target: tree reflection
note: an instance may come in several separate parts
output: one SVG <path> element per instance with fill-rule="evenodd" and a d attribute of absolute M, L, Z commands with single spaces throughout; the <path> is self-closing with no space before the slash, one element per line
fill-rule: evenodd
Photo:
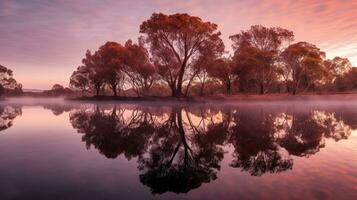
<path fill-rule="evenodd" d="M 221 143 L 226 139 L 220 138 L 218 134 L 214 135 L 210 135 L 197 129 L 200 127 L 193 125 L 192 120 L 188 126 L 183 120 L 183 114 L 184 112 L 189 120 L 190 117 L 188 111 L 174 108 L 168 120 L 159 127 L 157 136 L 155 136 L 147 157 L 143 157 L 139 159 L 139 169 L 144 172 L 140 176 L 140 181 L 144 184 L 150 187 L 153 193 L 163 193 L 169 191 L 177 193 L 185 193 L 195 188 L 200 187 L 202 183 L 207 183 L 217 178 L 217 171 L 220 170 L 220 162 L 223 158 L 224 153 L 223 148 L 217 145 Z"/>
<path fill-rule="evenodd" d="M 108 158 L 115 158 L 121 154 L 124 154 L 127 159 L 131 159 L 132 157 L 136 157 L 143 154 L 148 145 L 149 140 L 148 140 L 155 130 L 153 122 L 151 123 L 150 113 L 136 110 L 132 111 L 126 120 L 123 115 L 124 110 L 113 107 L 111 111 L 109 110 L 102 109 L 98 106 L 94 109 L 84 110 L 80 110 L 70 114 L 70 120 L 74 128 L 76 128 L 78 132 L 83 134 L 82 139 L 86 144 L 87 148 L 88 148 L 92 145 Z"/>
<path fill-rule="evenodd" d="M 13 120 L 18 116 L 22 114 L 22 110 L 21 107 L 17 106 L 0 106 L 0 131 L 6 130 L 7 129 L 13 125 Z"/>
<path fill-rule="evenodd" d="M 186 107 L 170 106 L 125 106 L 119 105 L 115 106 L 95 105 L 96 106 L 77 109 L 73 109 L 70 113 L 70 120 L 74 128 L 82 135 L 82 139 L 88 149 L 92 146 L 108 158 L 115 158 L 122 155 L 129 160 L 135 157 L 140 173 L 140 181 L 151 189 L 152 193 L 161 194 L 169 191 L 177 193 L 185 193 L 202 185 L 217 179 L 217 173 L 220 169 L 222 161 L 226 152 L 225 147 L 232 146 L 233 161 L 229 165 L 255 176 L 260 176 L 266 173 L 279 173 L 293 168 L 293 156 L 310 156 L 316 153 L 325 146 L 325 140 L 330 138 L 336 141 L 349 138 L 353 126 L 343 121 L 340 114 L 333 112 L 310 110 L 306 111 L 265 109 L 236 107 L 231 106 L 215 108 L 204 106 L 190 106 Z"/>
<path fill-rule="evenodd" d="M 52 111 L 52 113 L 56 116 L 58 116 L 64 113 L 64 112 L 68 112 L 72 110 L 73 109 L 73 105 L 69 105 L 57 104 L 47 104 L 49 105 L 44 105 L 44 109 L 48 109 Z"/>
<path fill-rule="evenodd" d="M 240 168 L 244 171 L 248 171 L 252 176 L 259 176 L 267 172 L 276 173 L 291 169 L 293 164 L 292 159 L 283 155 L 284 151 L 275 141 L 274 134 L 274 126 L 272 122 L 273 117 L 270 113 L 266 113 L 261 110 L 256 111 L 248 110 L 244 110 L 235 114 L 234 118 L 235 124 L 232 128 L 232 133 L 230 139 L 230 141 L 235 148 L 233 155 L 235 158 L 231 164 L 232 167 Z"/>
<path fill-rule="evenodd" d="M 322 111 L 312 111 L 308 112 L 296 112 L 289 114 L 281 114 L 276 117 L 275 126 L 275 130 L 277 134 L 277 141 L 279 145 L 286 149 L 291 155 L 300 156 L 307 156 L 312 155 L 316 153 L 325 146 L 325 138 L 332 138 L 336 141 L 343 139 L 347 139 L 351 133 L 352 129 L 346 124 L 342 120 L 337 120 L 334 113 L 330 113 Z"/>

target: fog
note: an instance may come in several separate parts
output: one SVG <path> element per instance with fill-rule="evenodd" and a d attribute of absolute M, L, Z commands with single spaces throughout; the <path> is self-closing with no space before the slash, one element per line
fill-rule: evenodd
<path fill-rule="evenodd" d="M 98 101 L 92 100 L 70 100 L 62 97 L 54 98 L 50 98 L 42 97 L 44 98 L 34 97 L 11 97 L 0 101 L 0 105 L 16 105 L 29 106 L 53 104 L 64 105 L 71 105 L 76 106 L 88 104 L 110 104 L 112 105 L 121 104 L 149 106 L 205 106 L 211 107 L 232 106 L 245 106 L 249 107 L 253 106 L 276 107 L 287 106 L 302 107 L 311 107 L 309 106 L 318 107 L 341 106 L 346 107 L 357 106 L 357 96 L 346 95 L 344 96 L 339 95 L 333 96 L 321 96 L 318 95 L 314 96 L 298 96 L 279 98 L 269 98 L 260 97 L 256 98 L 242 98 L 236 99 L 234 98 L 226 100 L 205 98 L 194 101 L 175 101 L 171 100 L 139 101 L 128 100 L 118 101 L 102 100 Z"/>

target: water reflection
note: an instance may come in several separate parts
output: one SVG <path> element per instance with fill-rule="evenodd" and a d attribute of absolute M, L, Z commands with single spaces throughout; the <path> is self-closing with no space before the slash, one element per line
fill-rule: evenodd
<path fill-rule="evenodd" d="M 335 113 L 331 113 L 323 111 L 313 111 L 305 113 L 292 113 L 288 114 L 284 113 L 276 118 L 276 126 L 275 130 L 277 134 L 277 140 L 280 146 L 286 149 L 291 155 L 302 156 L 308 156 L 314 154 L 320 150 L 320 148 L 325 147 L 325 138 L 332 138 L 336 141 L 343 139 L 347 139 L 351 134 L 352 129 L 343 120 L 336 120 Z"/>
<path fill-rule="evenodd" d="M 21 115 L 22 114 L 22 110 L 20 106 L 0 106 L 0 131 L 1 131 L 5 130 L 9 128 L 13 125 L 13 121 L 16 117 Z"/>
<path fill-rule="evenodd" d="M 350 120 L 343 120 L 351 117 L 342 112 L 308 109 L 304 110 L 288 109 L 267 109 L 252 107 L 238 107 L 226 106 L 217 108 L 204 106 L 169 106 L 109 105 L 93 105 L 70 110 L 70 123 L 82 136 L 87 148 L 93 147 L 106 157 L 113 159 L 123 154 L 127 160 L 136 158 L 141 183 L 149 187 L 154 194 L 161 194 L 167 192 L 184 193 L 217 179 L 217 173 L 220 169 L 225 153 L 225 148 L 233 147 L 233 160 L 229 166 L 248 172 L 251 176 L 260 176 L 266 173 L 279 173 L 293 168 L 293 156 L 308 157 L 316 153 L 325 146 L 325 140 L 331 138 L 336 141 L 349 138 L 354 127 Z M 54 108 L 58 114 L 58 108 Z"/>
<path fill-rule="evenodd" d="M 233 118 L 234 124 L 232 127 L 229 142 L 232 143 L 235 149 L 234 154 L 235 159 L 231 164 L 232 167 L 240 168 L 241 170 L 249 172 L 251 175 L 258 176 L 268 172 L 273 173 L 281 172 L 292 168 L 293 162 L 289 155 L 283 155 L 287 152 L 276 142 L 275 129 L 278 127 L 273 123 L 276 116 L 276 114 L 260 110 L 256 111 L 249 109 L 236 112 Z"/>

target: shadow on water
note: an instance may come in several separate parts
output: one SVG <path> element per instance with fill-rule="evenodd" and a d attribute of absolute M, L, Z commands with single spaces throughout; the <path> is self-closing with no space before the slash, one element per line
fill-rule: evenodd
<path fill-rule="evenodd" d="M 348 138 L 356 127 L 355 118 L 357 114 L 352 111 L 335 107 L 323 108 L 284 106 L 218 106 L 197 105 L 193 106 L 162 106 L 106 104 L 91 104 L 84 106 L 73 107 L 53 105 L 48 105 L 45 109 L 51 109 L 55 115 L 65 112 L 69 112 L 70 122 L 81 136 L 86 148 L 94 147 L 101 154 L 110 159 L 115 159 L 122 154 L 127 160 L 136 159 L 141 183 L 149 187 L 154 194 L 162 194 L 167 192 L 186 193 L 193 189 L 200 187 L 204 183 L 208 183 L 217 179 L 217 174 L 221 167 L 221 162 L 227 152 L 226 148 L 233 147 L 233 160 L 230 164 L 231 167 L 236 168 L 253 176 L 261 176 L 267 173 L 280 173 L 292 169 L 295 157 L 309 157 L 319 152 L 321 148 L 325 148 L 325 141 L 330 138 L 336 141 Z"/>

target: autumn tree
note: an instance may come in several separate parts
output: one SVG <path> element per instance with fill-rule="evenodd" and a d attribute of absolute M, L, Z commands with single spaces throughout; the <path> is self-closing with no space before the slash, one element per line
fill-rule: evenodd
<path fill-rule="evenodd" d="M 260 94 L 264 94 L 269 88 L 269 87 L 276 78 L 276 68 L 275 61 L 284 45 L 294 39 L 294 35 L 293 32 L 279 27 L 273 27 L 269 28 L 259 25 L 253 25 L 249 30 L 230 36 L 230 38 L 233 42 L 232 46 L 235 52 L 234 55 L 235 64 L 239 65 L 240 81 L 253 82 L 259 89 Z"/>
<path fill-rule="evenodd" d="M 208 73 L 210 77 L 214 78 L 219 80 L 220 82 L 224 87 L 227 94 L 231 94 L 232 92 L 232 86 L 234 82 L 237 78 L 237 76 L 234 72 L 232 61 L 231 59 L 226 59 L 222 58 L 220 59 L 216 59 L 208 68 Z"/>
<path fill-rule="evenodd" d="M 213 64 L 217 56 L 219 56 L 220 55 L 215 55 L 215 52 L 214 52 L 209 49 L 205 49 L 202 53 L 192 64 L 188 71 L 188 82 L 186 86 L 186 89 L 185 96 L 187 96 L 191 85 L 194 81 L 199 87 L 199 92 L 198 94 L 203 97 L 204 93 L 205 85 L 207 81 L 210 78 L 208 72 L 209 69 Z"/>
<path fill-rule="evenodd" d="M 281 66 L 281 72 L 286 78 L 286 82 L 290 81 L 291 93 L 295 94 L 300 91 L 307 91 L 310 87 L 314 86 L 328 82 L 331 77 L 328 70 L 324 64 L 325 53 L 318 48 L 314 45 L 306 42 L 298 42 L 287 47 L 282 54 L 282 58 L 284 62 Z"/>
<path fill-rule="evenodd" d="M 145 47 L 141 44 L 136 44 L 129 40 L 125 43 L 126 53 L 126 57 L 124 58 L 125 62 L 124 66 L 122 69 L 127 76 L 131 85 L 136 91 L 140 95 L 148 95 L 150 90 L 154 83 L 158 78 L 156 67 L 151 62 L 149 57 L 149 53 Z"/>
<path fill-rule="evenodd" d="M 356 67 L 352 67 L 350 71 L 342 76 L 337 77 L 335 81 L 334 82 L 335 86 L 338 91 L 342 91 L 355 90 L 357 89 L 357 69 Z"/>
<path fill-rule="evenodd" d="M 222 52 L 224 51 L 224 45 L 220 37 L 221 33 L 217 29 L 217 25 L 210 22 L 205 22 L 198 17 L 191 16 L 187 14 L 178 13 L 173 15 L 167 15 L 160 13 L 154 13 L 151 18 L 141 24 L 139 32 L 145 35 L 144 39 L 150 46 L 151 53 L 155 62 L 160 68 L 160 74 L 170 87 L 172 91 L 172 96 L 178 97 L 183 95 L 182 87 L 183 88 L 184 77 L 187 72 L 187 68 L 199 58 L 199 57 L 205 49 L 210 49 L 211 51 Z"/>
<path fill-rule="evenodd" d="M 237 50 L 233 58 L 233 62 L 235 66 L 234 71 L 239 77 L 239 85 L 241 91 L 248 91 L 252 89 L 257 89 L 261 95 L 267 92 L 271 85 L 277 78 L 276 68 L 274 64 L 273 66 L 274 61 L 275 53 L 271 51 L 262 50 L 252 47 L 248 46 L 246 47 L 242 47 Z"/>
<path fill-rule="evenodd" d="M 86 70 L 84 70 L 88 75 L 88 79 L 91 86 L 90 87 L 94 89 L 96 97 L 97 96 L 99 96 L 100 91 L 102 88 L 105 82 L 104 75 L 105 74 L 103 69 L 101 68 L 100 67 L 100 60 L 99 60 L 97 55 L 93 54 L 88 50 L 87 51 L 84 59 L 82 59 L 83 66 L 82 67 Z"/>
<path fill-rule="evenodd" d="M 87 50 L 85 57 L 82 61 L 83 65 L 78 67 L 76 71 L 72 74 L 70 82 L 71 87 L 80 88 L 84 90 L 88 88 L 93 89 L 97 97 L 102 89 L 107 83 L 116 97 L 119 83 L 125 79 L 121 71 L 126 50 L 123 46 L 115 42 L 108 42 L 101 46 L 94 54 Z"/>
<path fill-rule="evenodd" d="M 114 96 L 117 96 L 118 84 L 119 86 L 120 82 L 124 81 L 124 75 L 121 70 L 123 65 L 126 54 L 126 50 L 125 47 L 118 43 L 114 42 L 108 42 L 99 48 L 99 49 L 94 55 L 98 65 L 97 65 L 95 69 L 96 71 L 103 79 L 109 86 L 113 92 Z"/>
<path fill-rule="evenodd" d="M 328 59 L 324 61 L 324 64 L 327 69 L 330 73 L 333 78 L 332 82 L 333 81 L 337 78 L 343 76 L 351 71 L 352 67 L 352 65 L 348 59 L 347 58 L 335 57 L 332 59 Z"/>

